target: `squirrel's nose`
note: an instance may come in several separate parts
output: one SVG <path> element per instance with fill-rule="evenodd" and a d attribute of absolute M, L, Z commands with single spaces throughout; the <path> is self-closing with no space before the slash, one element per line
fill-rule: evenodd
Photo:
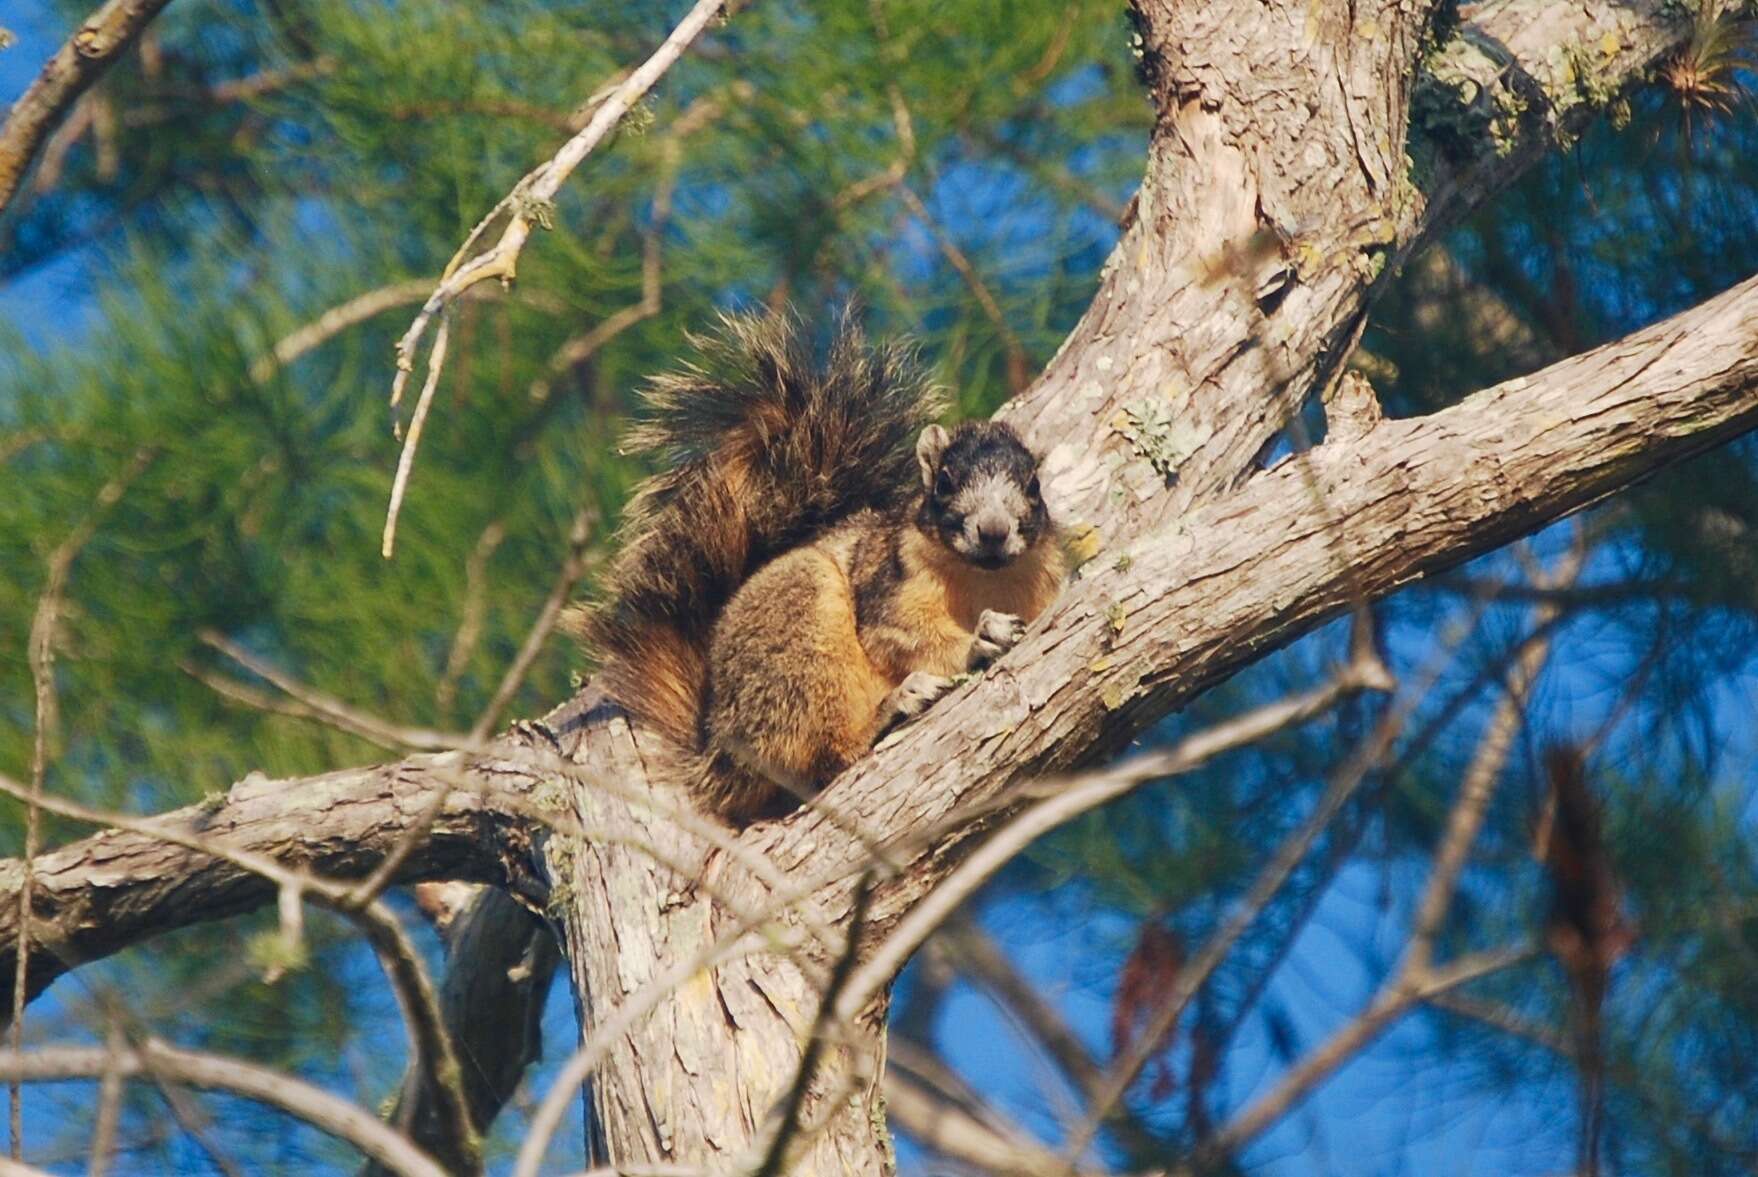
<path fill-rule="evenodd" d="M 1010 528 L 1004 523 L 984 521 L 978 524 L 977 531 L 979 541 L 983 547 L 993 549 L 1002 547 L 1008 539 Z"/>

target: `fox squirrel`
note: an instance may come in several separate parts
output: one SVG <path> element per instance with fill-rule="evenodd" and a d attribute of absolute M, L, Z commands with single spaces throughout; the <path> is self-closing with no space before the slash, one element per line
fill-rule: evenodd
<path fill-rule="evenodd" d="M 737 822 L 775 814 L 868 752 L 884 731 L 921 713 L 965 674 L 1005 653 L 1057 594 L 1066 571 L 1062 545 L 1040 494 L 1036 460 L 1009 426 L 975 421 L 950 431 L 931 423 L 942 405 L 906 347 L 868 344 L 845 310 L 821 364 L 788 312 L 723 317 L 719 333 L 692 339 L 700 358 L 651 382 L 645 394 L 652 415 L 630 436 L 630 447 L 658 454 L 668 468 L 643 484 L 631 502 L 601 602 L 574 622 L 577 635 L 601 656 L 601 679 L 611 699 L 681 749 L 683 779 L 703 807 Z"/>

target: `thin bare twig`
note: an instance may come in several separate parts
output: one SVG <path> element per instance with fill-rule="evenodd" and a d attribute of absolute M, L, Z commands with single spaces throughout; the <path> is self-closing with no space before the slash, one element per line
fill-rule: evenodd
<path fill-rule="evenodd" d="M 981 988 L 1040 1046 L 1076 1093 L 1091 1103 L 1105 1074 L 1086 1045 L 1036 987 L 1021 974 L 989 933 L 963 910 L 947 922 L 935 944 L 943 941 L 954 964 Z M 1117 1136 L 1131 1155 L 1148 1155 L 1164 1146 L 1145 1124 L 1133 1118 L 1120 1117 Z M 1057 1166 L 1040 1164 L 1033 1168 L 1050 1172 Z"/>
<path fill-rule="evenodd" d="M 959 275 L 993 327 L 1003 347 L 1009 391 L 1016 396 L 1030 384 L 1030 364 L 1020 340 L 1008 324 L 999 304 L 970 259 L 944 229 L 909 185 L 900 181 L 896 189 L 905 204 L 926 229 L 947 261 Z"/>
<path fill-rule="evenodd" d="M 106 1058 L 110 1064 L 101 1077 L 97 1111 L 92 1136 L 92 1145 L 88 1168 L 88 1177 L 103 1177 L 111 1161 L 120 1114 L 121 1097 L 123 1089 L 122 1076 L 117 1065 L 127 1045 L 114 1016 L 106 1029 Z"/>
<path fill-rule="evenodd" d="M 411 474 L 421 435 L 436 392 L 450 338 L 451 310 L 448 305 L 441 315 L 429 361 L 428 372 L 407 430 L 392 484 L 381 546 L 381 555 L 388 559 L 393 551 L 397 521 Z M 394 410 L 397 401 L 393 396 L 392 406 Z"/>
<path fill-rule="evenodd" d="M 169 0 L 110 0 L 92 13 L 48 62 L 31 85 L 12 107 L 0 129 L 0 212 L 6 208 L 46 138 L 87 88 L 122 54 Z"/>
<path fill-rule="evenodd" d="M 799 1127 L 798 1117 L 818 1067 L 818 1063 L 834 1021 L 834 1011 L 853 970 L 872 894 L 874 876 L 870 870 L 857 881 L 849 918 L 846 944 L 837 959 L 821 994 L 819 1006 L 792 1084 L 780 1104 L 778 1123 L 763 1160 L 756 1168 L 755 1177 L 775 1177 L 782 1172 L 791 1138 Z"/>
<path fill-rule="evenodd" d="M 470 747 L 476 742 L 468 735 L 398 725 L 363 712 L 324 693 L 302 684 L 214 630 L 204 629 L 197 632 L 197 639 L 265 680 L 307 710 L 301 711 L 277 706 L 243 686 L 191 668 L 186 671 L 222 694 L 248 705 L 302 717 L 319 719 L 347 732 L 391 748 L 438 751 Z"/>
<path fill-rule="evenodd" d="M 477 644 L 486 610 L 487 563 L 506 535 L 504 523 L 496 518 L 484 528 L 465 566 L 465 587 L 463 608 L 442 675 L 436 687 L 435 700 L 440 708 L 449 709 L 455 696 L 456 684 Z"/>
<path fill-rule="evenodd" d="M 18 1050 L 22 1042 L 22 1024 L 27 984 L 34 860 L 40 841 L 40 811 L 50 753 L 58 723 L 58 703 L 52 675 L 60 609 L 73 563 L 94 534 L 103 518 L 153 459 L 156 451 L 144 447 L 137 450 L 125 468 L 100 489 L 90 512 L 51 554 L 47 562 L 47 577 L 33 617 L 28 644 L 35 699 L 33 746 L 30 787 L 26 801 L 26 823 L 18 901 L 18 940 L 12 1002 L 12 1048 Z M 9 1085 L 10 1155 L 16 1161 L 23 1156 L 22 1094 L 17 1083 Z"/>
<path fill-rule="evenodd" d="M 716 93 L 698 98 L 678 116 L 661 144 L 660 177 L 653 196 L 648 227 L 643 233 L 642 286 L 638 300 L 604 318 L 585 332 L 566 341 L 550 359 L 543 374 L 534 379 L 528 390 L 528 399 L 537 405 L 549 401 L 557 381 L 589 361 L 602 347 L 637 324 L 658 315 L 662 307 L 663 241 L 670 220 L 676 183 L 682 157 L 682 141 L 725 113 L 727 96 L 735 100 L 747 100 L 754 91 L 750 84 L 739 80 L 728 87 L 728 95 Z"/>
<path fill-rule="evenodd" d="M 565 556 L 553 586 L 517 655 L 507 669 L 493 696 L 466 737 L 468 743 L 474 745 L 486 740 L 500 716 L 520 688 L 553 629 L 574 587 L 588 567 L 586 551 L 598 513 L 596 508 L 587 506 L 577 511 L 570 528 Z"/>
<path fill-rule="evenodd" d="M 1347 665 L 1329 682 L 1306 693 L 1276 702 L 1187 737 L 1169 750 L 1141 756 L 1118 765 L 1063 781 L 1045 781 L 1030 790 L 1045 798 L 1003 826 L 904 916 L 861 968 L 839 1001 L 838 1016 L 845 1020 L 854 1016 L 896 973 L 910 954 L 991 876 L 1041 835 L 1153 779 L 1190 772 L 1225 752 L 1252 744 L 1324 712 L 1345 696 L 1367 689 L 1389 689 L 1391 682 L 1384 668 L 1375 661 Z"/>
<path fill-rule="evenodd" d="M 1419 975 L 1432 961 L 1435 940 L 1449 908 L 1470 849 L 1486 815 L 1495 788 L 1525 716 L 1530 691 L 1550 656 L 1551 644 L 1548 635 L 1525 645 L 1508 673 L 1506 687 L 1490 717 L 1464 775 L 1444 833 L 1433 855 L 1429 878 L 1416 909 L 1407 955 L 1407 968 Z M 1584 547 L 1578 545 L 1562 558 L 1554 573 L 1542 579 L 1541 587 L 1568 588 L 1578 576 L 1587 555 Z M 1559 604 L 1548 600 L 1534 612 L 1533 629 L 1546 634 L 1563 610 Z"/>
<path fill-rule="evenodd" d="M 207 1130 L 207 1119 L 184 1088 L 157 1075 L 149 1072 L 155 1088 L 177 1125 L 224 1177 L 245 1177 L 237 1163 L 214 1144 Z"/>
<path fill-rule="evenodd" d="M 961 913 L 948 921 L 938 942 L 944 941 L 955 964 L 1028 1027 L 1072 1085 L 1084 1094 L 1093 1091 L 1103 1075 L 1087 1046 L 1032 982 L 1022 975 L 995 940 L 977 922 Z"/>
<path fill-rule="evenodd" d="M 1478 979 L 1530 959 L 1535 954 L 1530 947 L 1518 946 L 1471 955 L 1419 975 L 1400 975 L 1381 989 L 1369 1007 L 1285 1074 L 1275 1088 L 1246 1109 L 1199 1150 L 1188 1171 L 1202 1172 L 1216 1160 L 1231 1156 L 1301 1101 L 1326 1077 L 1374 1039 L 1412 1007 Z"/>
<path fill-rule="evenodd" d="M 444 362 L 445 319 L 442 314 L 468 289 L 492 278 L 508 284 L 515 278 L 517 262 L 534 226 L 549 224 L 555 196 L 572 172 L 613 130 L 630 108 L 654 86 L 712 21 L 735 8 L 737 0 L 699 0 L 654 53 L 602 100 L 583 129 L 565 143 L 549 161 L 525 176 L 470 234 L 397 346 L 397 370 L 389 399 L 394 410 L 415 365 L 416 349 L 436 315 L 442 318 L 427 364 L 423 400 L 429 399 Z M 388 559 L 394 549 L 395 521 L 420 431 L 412 424 L 393 487 L 384 535 L 383 554 Z M 478 238 L 504 215 L 508 221 L 495 245 L 482 252 L 469 256 Z"/>
<path fill-rule="evenodd" d="M 342 332 L 395 307 L 418 304 L 424 301 L 435 284 L 436 279 L 413 279 L 394 283 L 365 292 L 326 310 L 315 319 L 279 339 L 269 351 L 252 361 L 247 373 L 254 382 L 264 383 L 278 371 Z M 523 290 L 517 300 L 520 304 L 553 315 L 568 314 L 571 308 L 562 300 L 538 290 Z M 468 297 L 492 298 L 500 293 L 499 287 L 477 287 Z"/>
<path fill-rule="evenodd" d="M 1291 875 L 1307 852 L 1388 750 L 1401 724 L 1401 713 L 1394 708 L 1333 777 L 1315 809 L 1277 849 L 1237 905 L 1199 951 L 1175 976 L 1169 995 L 1128 1051 L 1114 1061 L 1083 1124 L 1070 1136 L 1063 1153 L 1070 1166 L 1083 1153 L 1187 1008 L 1188 1004 Z"/>
<path fill-rule="evenodd" d="M 432 286 L 431 279 L 413 279 L 387 285 L 364 293 L 325 311 L 314 320 L 278 340 L 269 351 L 252 362 L 247 373 L 254 382 L 265 383 L 279 370 L 334 336 L 391 308 L 417 303 L 425 299 Z"/>
<path fill-rule="evenodd" d="M 362 1108 L 281 1071 L 214 1054 L 181 1049 L 151 1038 L 115 1051 L 106 1048 L 52 1047 L 30 1052 L 0 1051 L 0 1074 L 13 1081 L 51 1081 L 100 1078 L 112 1072 L 125 1079 L 152 1076 L 208 1090 L 223 1091 L 275 1107 L 358 1150 L 405 1177 L 447 1177 L 443 1170 L 403 1137 Z"/>
<path fill-rule="evenodd" d="M 991 1174 L 1030 1174 L 1055 1172 L 1058 1156 L 1033 1140 L 1024 1130 L 1012 1125 L 1000 1126 L 950 1100 L 927 1081 L 890 1064 L 885 1075 L 886 1110 L 889 1117 L 915 1141 L 932 1152 Z M 1076 1177 L 1098 1177 L 1083 1171 Z M 887 1054 L 897 1046 L 893 1039 Z"/>

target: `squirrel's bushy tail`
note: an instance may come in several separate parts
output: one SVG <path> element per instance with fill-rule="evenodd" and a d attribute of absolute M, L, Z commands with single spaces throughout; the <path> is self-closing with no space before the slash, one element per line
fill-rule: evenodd
<path fill-rule="evenodd" d="M 601 660 L 600 676 L 610 696 L 638 718 L 688 748 L 700 747 L 708 643 L 714 621 L 737 587 L 764 562 L 863 509 L 898 506 L 916 486 L 914 440 L 940 410 L 939 398 L 904 345 L 870 345 L 846 309 L 839 317 L 822 362 L 790 312 L 723 316 L 718 331 L 690 339 L 697 358 L 649 383 L 644 394 L 650 414 L 629 436 L 629 448 L 655 454 L 662 471 L 643 483 L 625 511 L 619 550 L 598 603 L 574 623 L 575 632 Z"/>

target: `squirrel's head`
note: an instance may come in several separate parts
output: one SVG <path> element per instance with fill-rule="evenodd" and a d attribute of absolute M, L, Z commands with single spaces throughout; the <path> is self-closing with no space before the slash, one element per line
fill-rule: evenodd
<path fill-rule="evenodd" d="M 1004 567 L 1034 547 L 1050 530 L 1050 519 L 1040 491 L 1036 458 L 1008 425 L 983 421 L 963 423 L 950 433 L 939 425 L 928 426 L 919 437 L 917 451 L 924 491 L 917 524 L 965 560 L 988 571 Z"/>

